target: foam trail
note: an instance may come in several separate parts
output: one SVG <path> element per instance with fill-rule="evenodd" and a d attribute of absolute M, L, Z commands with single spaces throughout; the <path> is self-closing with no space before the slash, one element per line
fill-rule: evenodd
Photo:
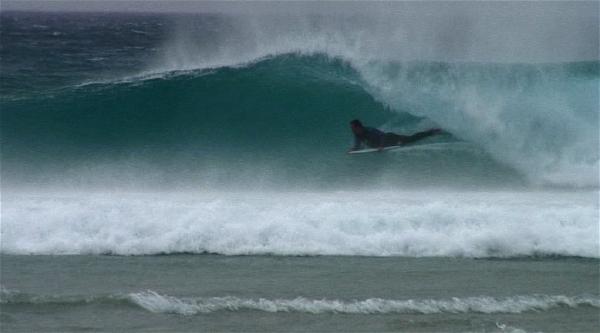
<path fill-rule="evenodd" d="M 212 193 L 177 195 L 101 195 L 12 196 L 3 200 L 1 251 L 7 254 L 100 254 L 141 255 L 167 253 L 216 253 L 230 255 L 318 255 L 503 257 L 545 255 L 600 257 L 598 234 L 598 208 L 597 193 L 439 192 L 366 192 L 301 193 Z"/>

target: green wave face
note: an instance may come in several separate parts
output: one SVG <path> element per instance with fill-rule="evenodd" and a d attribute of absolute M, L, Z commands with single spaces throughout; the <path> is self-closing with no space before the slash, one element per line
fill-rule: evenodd
<path fill-rule="evenodd" d="M 3 179 L 7 185 L 22 186 L 55 185 L 77 186 L 190 187 L 305 187 L 334 188 L 420 186 L 520 186 L 526 182 L 520 172 L 497 156 L 484 152 L 473 137 L 462 135 L 456 118 L 448 109 L 456 111 L 458 105 L 437 91 L 447 92 L 450 80 L 488 82 L 490 74 L 507 72 L 503 69 L 473 67 L 461 70 L 458 76 L 444 64 L 419 64 L 404 72 L 407 82 L 415 82 L 418 86 L 404 85 L 396 94 L 385 91 L 368 80 L 383 68 L 390 75 L 403 71 L 396 65 L 379 66 L 368 72 L 369 66 L 357 70 L 347 62 L 322 55 L 305 56 L 286 54 L 261 60 L 242 67 L 224 67 L 220 69 L 173 73 L 156 78 L 141 78 L 120 82 L 90 84 L 44 93 L 34 97 L 2 101 Z M 446 127 L 456 135 L 447 134 L 423 141 L 422 145 L 387 153 L 348 157 L 345 153 L 353 141 L 347 122 L 358 117 L 366 124 L 392 131 L 410 133 L 432 126 Z M 597 63 L 569 66 L 569 77 L 597 76 Z M 537 80 L 531 69 L 524 68 L 521 72 L 525 80 Z M 423 75 L 430 87 L 435 86 L 437 90 L 424 93 Z M 510 79 L 499 82 L 505 90 L 511 87 Z"/>
<path fill-rule="evenodd" d="M 25 145 L 33 145 L 40 154 L 55 149 L 74 153 L 91 148 L 113 152 L 148 150 L 181 153 L 180 149 L 196 149 L 200 154 L 216 150 L 266 152 L 283 148 L 287 150 L 312 150 L 312 145 L 321 146 L 316 151 L 337 149 L 331 146 L 347 141 L 347 117 L 361 116 L 367 120 L 381 122 L 390 114 L 361 88 L 344 79 L 344 75 L 355 76 L 354 72 L 340 62 L 326 63 L 324 59 L 303 59 L 292 56 L 285 56 L 239 69 L 224 68 L 213 72 L 196 72 L 146 80 L 121 83 L 96 84 L 65 90 L 54 95 L 7 103 L 4 124 L 5 137 L 16 152 Z M 340 70 L 340 75 L 332 73 L 323 78 L 317 76 L 328 70 Z M 305 63 L 311 60 L 315 63 L 311 68 Z M 307 68 L 316 73 L 305 72 Z"/>
<path fill-rule="evenodd" d="M 340 62 L 331 62 L 321 57 L 305 59 L 294 56 L 285 56 L 238 69 L 226 68 L 211 72 L 198 72 L 124 83 L 95 84 L 64 90 L 55 94 L 4 103 L 2 124 L 4 173 L 8 181 L 35 182 L 73 178 L 86 178 L 93 183 L 116 177 L 128 182 L 177 183 L 206 179 L 212 186 L 244 182 L 254 183 L 251 178 L 265 178 L 265 172 L 278 174 L 275 178 L 280 181 L 291 173 L 293 177 L 319 177 L 315 170 L 334 169 L 347 161 L 344 154 L 351 141 L 348 123 L 353 117 L 360 117 L 369 123 L 379 124 L 392 114 L 357 85 L 345 79 L 356 78 L 356 73 Z M 139 173 L 148 173 L 160 179 L 149 180 Z"/>

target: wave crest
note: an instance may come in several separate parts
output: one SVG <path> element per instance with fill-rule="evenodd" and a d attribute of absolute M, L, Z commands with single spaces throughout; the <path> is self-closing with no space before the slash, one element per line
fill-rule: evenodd
<path fill-rule="evenodd" d="M 456 297 L 444 300 L 425 299 L 421 300 L 395 300 L 375 298 L 351 301 L 299 298 L 291 299 L 247 299 L 235 297 L 183 298 L 161 295 L 153 291 L 129 294 L 132 301 L 147 310 L 156 313 L 175 313 L 185 315 L 190 315 L 208 313 L 219 311 L 233 311 L 252 310 L 270 312 L 299 312 L 317 314 L 325 313 L 368 314 L 405 313 L 418 314 L 457 313 L 520 313 L 530 311 L 543 311 L 562 306 L 574 308 L 582 306 L 600 307 L 600 298 L 591 296 L 576 297 L 541 295 L 504 297 L 502 298 L 485 296 L 460 298 Z"/>
<path fill-rule="evenodd" d="M 185 315 L 207 314 L 220 311 L 234 311 L 293 312 L 316 314 L 330 313 L 351 314 L 380 314 L 399 313 L 416 314 L 463 313 L 521 313 L 531 311 L 545 311 L 559 307 L 575 308 L 588 306 L 596 308 L 600 308 L 600 298 L 596 296 L 532 295 L 524 295 L 505 297 L 480 296 L 474 297 L 455 297 L 448 299 L 418 299 L 401 300 L 374 298 L 348 301 L 344 300 L 312 299 L 301 297 L 291 299 L 241 298 L 233 296 L 217 297 L 177 297 L 160 294 L 151 290 L 135 293 L 100 296 L 49 296 L 24 294 L 3 288 L 0 293 L 0 304 L 30 304 L 43 305 L 52 304 L 75 305 L 101 303 L 132 304 L 154 313 L 169 313 Z"/>

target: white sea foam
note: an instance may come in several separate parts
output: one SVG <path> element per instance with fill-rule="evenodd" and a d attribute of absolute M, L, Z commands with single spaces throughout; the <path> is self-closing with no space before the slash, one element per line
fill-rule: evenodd
<path fill-rule="evenodd" d="M 292 299 L 250 299 L 234 297 L 180 298 L 159 294 L 153 291 L 128 294 L 131 301 L 149 311 L 156 313 L 173 313 L 187 315 L 210 313 L 218 311 L 231 311 L 252 310 L 268 312 L 300 312 L 316 314 L 325 313 L 370 314 L 403 313 L 426 314 L 449 313 L 520 313 L 528 311 L 543 311 L 553 308 L 562 306 L 574 308 L 581 306 L 600 307 L 600 300 L 597 296 L 572 297 L 559 295 L 555 296 L 545 295 L 515 296 L 498 298 L 486 296 L 444 299 L 397 300 L 374 298 L 362 300 L 345 301 L 341 300 L 311 299 L 300 297 Z"/>
<path fill-rule="evenodd" d="M 528 333 L 525 330 L 520 328 L 498 322 L 497 321 L 496 326 L 500 331 L 500 332 L 517 333 Z M 537 331 L 535 332 L 540 332 L 541 333 L 541 331 Z"/>
<path fill-rule="evenodd" d="M 529 311 L 545 311 L 558 307 L 578 308 L 583 306 L 600 308 L 600 298 L 596 295 L 582 295 L 574 296 L 537 294 L 502 297 L 481 296 L 467 297 L 454 297 L 446 299 L 392 299 L 370 298 L 362 300 L 314 299 L 302 297 L 289 299 L 243 298 L 233 296 L 215 297 L 176 297 L 155 292 L 151 290 L 126 294 L 92 295 L 48 295 L 26 294 L 0 286 L 0 304 L 61 304 L 117 302 L 130 302 L 154 313 L 172 313 L 186 315 L 205 314 L 220 311 L 238 311 L 251 310 L 269 312 L 299 312 L 315 314 L 328 313 L 357 314 L 375 314 L 398 313 L 423 314 L 454 313 L 521 313 Z M 500 329 L 509 327 L 498 324 Z"/>
<path fill-rule="evenodd" d="M 432 256 L 501 257 L 544 255 L 599 257 L 598 192 L 561 193 L 557 192 L 406 192 L 366 191 L 362 192 L 299 193 L 265 192 L 225 193 L 217 192 L 177 194 L 64 194 L 32 195 L 3 193 L 1 229 L 1 251 L 6 254 L 103 254 L 140 255 L 166 253 L 217 253 L 229 255 L 263 254 L 288 255 Z"/>

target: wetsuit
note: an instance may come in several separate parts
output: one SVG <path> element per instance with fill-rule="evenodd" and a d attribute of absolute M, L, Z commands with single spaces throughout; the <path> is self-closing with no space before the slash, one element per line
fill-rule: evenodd
<path fill-rule="evenodd" d="M 393 133 L 385 133 L 377 129 L 369 127 L 364 127 L 364 132 L 360 135 L 355 135 L 354 147 L 351 149 L 356 150 L 360 149 L 362 143 L 363 143 L 372 148 L 376 148 L 411 143 L 440 132 L 438 129 L 432 129 L 425 131 L 416 133 L 408 136 L 404 135 L 400 135 Z"/>

